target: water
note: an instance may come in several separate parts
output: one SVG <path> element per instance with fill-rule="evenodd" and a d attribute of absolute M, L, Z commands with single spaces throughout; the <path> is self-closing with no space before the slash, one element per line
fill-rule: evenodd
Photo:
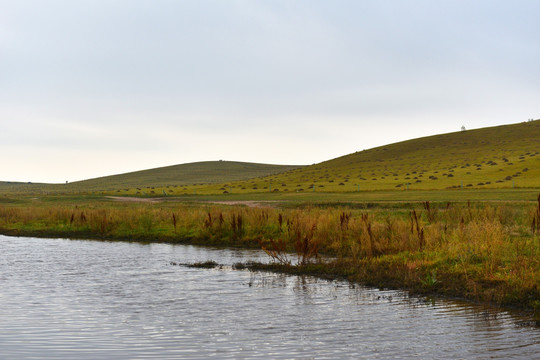
<path fill-rule="evenodd" d="M 255 251 L 219 250 L 188 246 L 51 239 L 0 237 L 0 359 L 62 359 L 135 359 L 139 358 L 180 359 L 271 358 L 275 359 L 400 358 L 531 359 L 540 357 L 540 329 L 528 325 L 527 320 L 508 313 L 449 301 L 409 298 L 404 293 L 349 286 L 346 282 L 321 280 L 316 278 L 233 270 L 227 266 L 221 269 L 198 269 L 172 265 L 170 261 L 182 263 L 211 260 L 230 265 L 239 261 L 265 259 L 265 255 Z"/>

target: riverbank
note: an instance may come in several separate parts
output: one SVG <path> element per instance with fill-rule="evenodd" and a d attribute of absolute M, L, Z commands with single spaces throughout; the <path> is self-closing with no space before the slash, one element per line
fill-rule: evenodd
<path fill-rule="evenodd" d="M 433 296 L 467 300 L 475 303 L 498 307 L 521 310 L 533 315 L 536 320 L 536 326 L 540 326 L 540 318 L 538 308 L 529 304 L 539 297 L 538 291 L 533 291 L 523 297 L 520 291 L 516 291 L 502 281 L 483 281 L 474 277 L 479 275 L 437 266 L 425 266 L 416 268 L 412 271 L 407 261 L 401 261 L 389 258 L 382 258 L 375 262 L 367 260 L 354 263 L 337 261 L 328 263 L 296 265 L 273 263 L 256 263 L 236 264 L 235 269 L 247 269 L 251 271 L 262 271 L 282 273 L 293 275 L 304 275 L 333 280 L 346 280 L 354 284 L 392 290 L 405 290 L 411 295 Z M 500 298 L 500 294 L 506 294 L 506 299 Z"/>
<path fill-rule="evenodd" d="M 393 208 L 373 206 L 369 209 L 359 209 L 343 206 L 303 206 L 299 209 L 255 208 L 236 206 L 171 203 L 122 203 L 95 200 L 84 202 L 55 204 L 42 202 L 6 204 L 0 205 L 0 233 L 13 236 L 23 236 L 175 243 L 225 247 L 264 248 L 275 261 L 274 268 L 279 271 L 328 277 L 344 278 L 361 284 L 383 288 L 398 288 L 421 294 L 435 294 L 466 299 L 499 306 L 511 306 L 540 314 L 540 204 L 492 204 L 478 203 L 456 204 L 427 202 Z M 321 255 L 332 257 L 332 261 L 321 262 Z M 297 259 L 300 265 L 293 266 Z"/>

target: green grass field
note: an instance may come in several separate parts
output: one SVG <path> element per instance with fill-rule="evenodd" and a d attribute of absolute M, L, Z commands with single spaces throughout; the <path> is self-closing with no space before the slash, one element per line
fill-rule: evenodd
<path fill-rule="evenodd" d="M 0 182 L 0 193 L 16 193 L 21 194 L 25 193 L 44 194 L 48 193 L 55 194 L 63 193 L 68 194 L 78 193 L 82 194 L 101 193 L 105 192 L 110 193 L 119 192 L 133 194 L 163 195 L 163 190 L 179 192 L 185 186 L 197 187 L 204 185 L 257 178 L 263 177 L 296 169 L 302 167 L 291 165 L 278 165 L 225 161 L 209 161 L 183 164 L 115 175 L 64 184 L 16 183 Z"/>
<path fill-rule="evenodd" d="M 0 183 L 0 194 L 63 194 L 93 194 L 150 197 L 160 196 L 217 195 L 243 194 L 251 196 L 262 193 L 311 193 L 310 198 L 328 198 L 327 193 L 358 193 L 351 198 L 366 196 L 364 192 L 391 192 L 396 199 L 420 198 L 418 191 L 515 189 L 496 198 L 511 200 L 513 194 L 519 195 L 518 189 L 540 189 L 540 120 L 530 122 L 471 130 L 420 138 L 361 151 L 310 166 L 289 166 L 220 161 L 192 163 L 152 169 L 64 184 Z M 443 192 L 442 196 L 463 197 L 456 192 Z M 477 194 L 491 194 L 481 191 Z M 437 196 L 431 193 L 428 197 Z"/>
<path fill-rule="evenodd" d="M 348 155 L 312 166 L 294 167 L 228 162 L 214 162 L 186 164 L 60 185 L 0 183 L 0 233 L 10 235 L 183 243 L 217 246 L 262 247 L 279 260 L 286 253 L 296 253 L 299 258 L 311 258 L 318 253 L 337 259 L 330 263 L 305 263 L 309 268 L 292 270 L 311 272 L 311 267 L 318 265 L 321 276 L 340 276 L 369 285 L 384 287 L 396 287 L 422 293 L 432 293 L 461 297 L 480 302 L 519 307 L 540 314 L 540 234 L 540 121 L 433 136 L 385 146 Z"/>
<path fill-rule="evenodd" d="M 530 122 L 431 136 L 388 145 L 358 152 L 317 164 L 263 177 L 239 181 L 224 182 L 207 185 L 189 185 L 179 188 L 157 188 L 156 194 L 182 195 L 197 194 L 224 194 L 233 193 L 250 194 L 270 192 L 279 193 L 350 193 L 368 191 L 440 190 L 453 189 L 499 189 L 540 188 L 540 120 Z M 135 195 L 142 195 L 131 189 L 115 189 L 116 194 Z"/>
<path fill-rule="evenodd" d="M 261 179 L 235 183 L 231 186 L 235 191 L 252 192 L 268 191 L 285 192 L 346 192 L 384 190 L 438 190 L 451 188 L 456 189 L 487 189 L 540 187 L 540 120 L 530 122 L 431 136 L 388 145 L 358 152 L 318 164 Z M 216 186 L 207 189 L 216 192 Z"/>

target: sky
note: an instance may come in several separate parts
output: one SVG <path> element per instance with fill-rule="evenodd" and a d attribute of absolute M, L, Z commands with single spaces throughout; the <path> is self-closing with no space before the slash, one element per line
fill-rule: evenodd
<path fill-rule="evenodd" d="M 361 150 L 405 140 L 454 131 L 521 122 L 540 118 L 540 1 L 384 0 L 244 0 L 0 0 L 0 181 L 65 182 L 196 161 L 223 160 L 279 164 L 313 164 Z"/>

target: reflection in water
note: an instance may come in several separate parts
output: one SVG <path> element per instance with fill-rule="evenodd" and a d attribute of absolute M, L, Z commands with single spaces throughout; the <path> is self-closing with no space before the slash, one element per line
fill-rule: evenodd
<path fill-rule="evenodd" d="M 167 245 L 0 237 L 0 359 L 40 358 L 120 359 L 147 358 L 411 358 L 536 358 L 540 352 L 540 328 L 516 325 L 526 321 L 508 313 L 456 302 L 410 297 L 398 291 L 383 291 L 355 286 L 341 281 L 329 281 L 310 277 L 232 270 L 231 265 L 240 261 L 266 259 L 260 252 L 236 250 L 212 250 L 200 247 Z M 220 269 L 197 269 L 170 265 L 171 261 L 181 263 L 205 261 L 210 259 L 228 265 Z"/>

